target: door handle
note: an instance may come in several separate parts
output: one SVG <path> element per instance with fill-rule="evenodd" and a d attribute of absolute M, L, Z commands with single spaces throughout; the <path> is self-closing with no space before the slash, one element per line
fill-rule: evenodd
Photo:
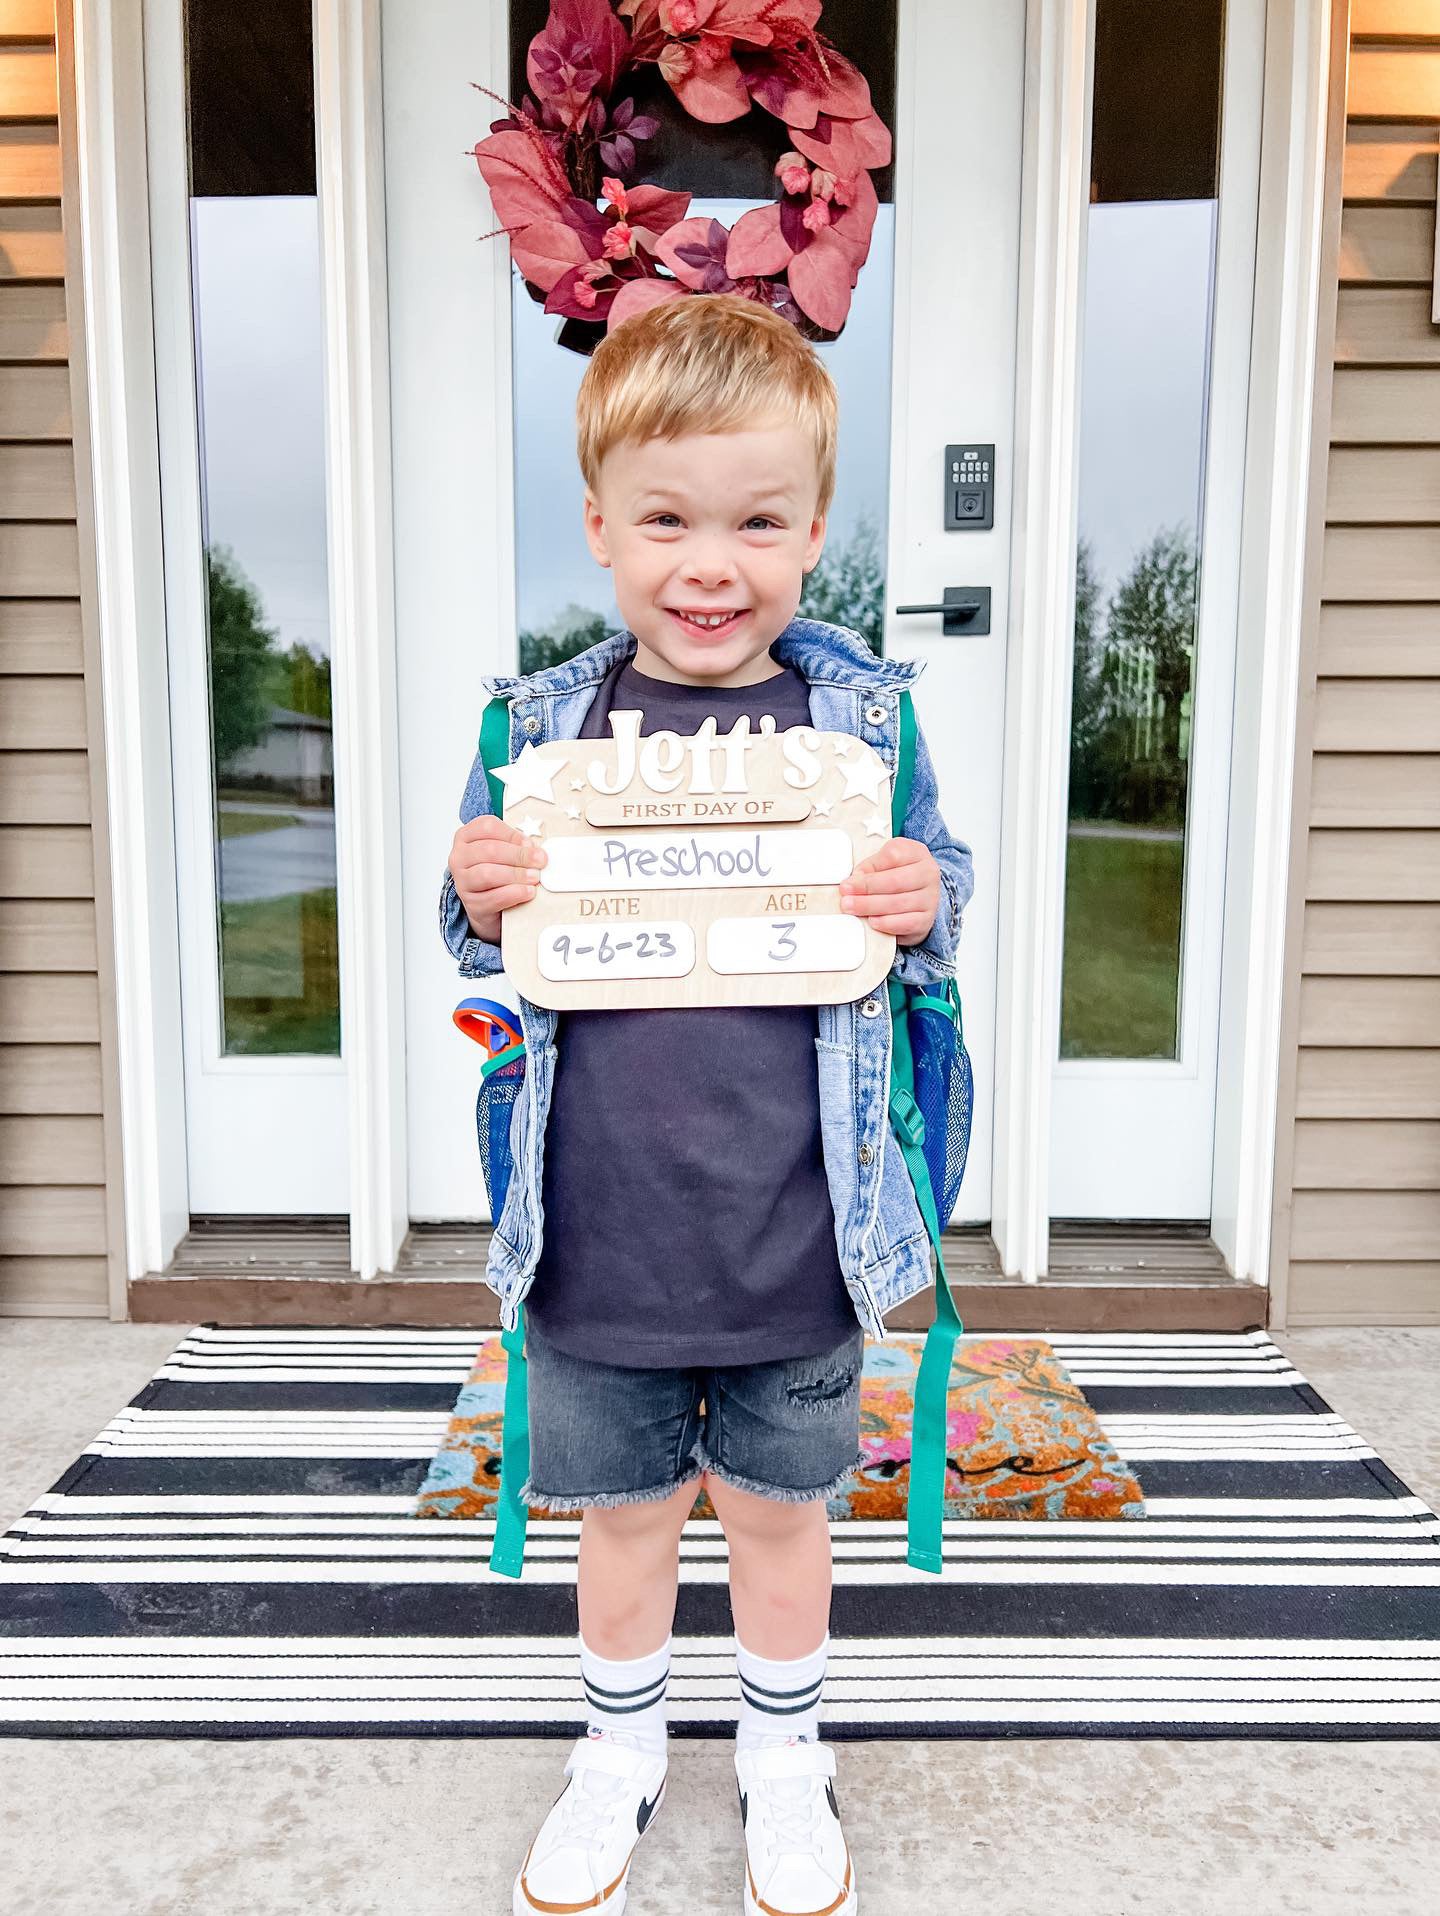
<path fill-rule="evenodd" d="M 946 586 L 942 602 L 936 603 L 896 605 L 893 609 L 897 614 L 943 614 L 942 635 L 957 636 L 965 634 L 984 635 L 990 633 L 990 608 L 991 590 L 987 587 L 968 588 Z"/>

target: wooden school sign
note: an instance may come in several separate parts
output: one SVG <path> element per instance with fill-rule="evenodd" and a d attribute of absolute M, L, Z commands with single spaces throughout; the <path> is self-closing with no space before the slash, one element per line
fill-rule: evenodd
<path fill-rule="evenodd" d="M 665 729 L 641 737 L 639 711 L 611 711 L 612 738 L 527 743 L 516 760 L 496 770 L 504 785 L 503 818 L 546 849 L 535 897 L 502 913 L 502 958 L 507 975 L 531 1002 L 552 1009 L 840 1002 L 861 995 L 884 979 L 895 957 L 895 939 L 840 908 L 839 882 L 891 838 L 889 773 L 874 748 L 850 735 L 797 724 L 780 733 L 767 713 L 755 732 L 744 714 L 722 735 L 712 714 L 689 738 Z"/>

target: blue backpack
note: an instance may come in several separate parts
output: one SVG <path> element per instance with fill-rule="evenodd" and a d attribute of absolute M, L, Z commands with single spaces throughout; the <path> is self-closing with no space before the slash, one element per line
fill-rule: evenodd
<path fill-rule="evenodd" d="M 939 1575 L 947 1449 L 947 1395 L 954 1345 L 963 1328 L 951 1295 L 940 1240 L 958 1197 L 968 1151 L 973 1101 L 973 1069 L 964 1043 L 959 994 L 953 979 L 931 989 L 890 978 L 887 991 L 892 1022 L 890 1125 L 908 1167 L 935 1256 L 936 1315 L 926 1337 L 915 1385 L 907 1518 L 907 1563 Z M 478 1146 L 493 1221 L 501 1216 L 512 1168 L 510 1135 L 513 1107 L 525 1084 L 526 1048 L 516 1012 L 501 1002 L 474 996 L 456 1006 L 453 1020 L 487 1049 L 476 1105 Z M 528 1510 L 517 1495 L 529 1469 L 528 1401 L 522 1303 L 514 1329 L 500 1333 L 507 1360 L 496 1529 L 488 1566 L 495 1572 L 516 1577 L 522 1574 Z M 503 815 L 503 788 L 494 767 L 510 762 L 509 702 L 496 696 L 485 707 L 479 744 L 495 816 Z M 915 725 L 911 695 L 901 691 L 898 765 L 892 797 L 892 835 L 901 836 L 915 764 Z"/>

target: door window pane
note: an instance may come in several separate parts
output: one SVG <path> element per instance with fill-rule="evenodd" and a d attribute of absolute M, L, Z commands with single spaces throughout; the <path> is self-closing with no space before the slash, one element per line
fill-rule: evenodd
<path fill-rule="evenodd" d="M 583 536 L 583 483 L 575 456 L 575 399 L 588 357 L 557 342 L 567 322 L 543 310 L 512 263 L 514 470 L 518 647 L 514 670 L 532 671 L 572 656 L 623 625 L 605 569 L 596 564 Z M 879 203 L 867 253 L 840 336 L 815 345 L 839 392 L 841 425 L 835 486 L 821 558 L 805 579 L 797 614 L 853 627 L 882 651 L 888 511 L 889 405 L 894 225 L 890 166 L 871 173 Z M 620 93 L 634 96 L 637 113 L 658 118 L 662 126 L 624 183 L 652 182 L 693 195 L 685 217 L 714 217 L 731 227 L 742 213 L 777 197 L 771 168 L 788 144 L 783 123 L 756 107 L 743 120 L 704 126 L 688 118 L 652 67 L 627 75 Z M 874 109 L 895 135 L 895 6 L 832 0 L 826 8 L 823 32 L 866 76 Z M 519 103 L 528 91 L 525 57 L 531 40 L 545 25 L 549 7 L 534 0 L 513 0 L 510 8 L 511 100 Z M 476 130 L 479 138 L 504 110 L 498 107 Z"/>
<path fill-rule="evenodd" d="M 1082 352 L 1078 530 L 1060 1058 L 1174 1058 L 1178 1043 L 1187 798 L 1216 246 L 1223 0 L 1096 0 L 1092 157 Z"/>
<path fill-rule="evenodd" d="M 203 536 L 207 578 L 207 646 L 223 1049 L 224 1054 L 339 1054 L 339 1010 L 319 238 L 315 179 L 310 0 L 267 0 L 238 9 L 222 0 L 187 0 L 186 83 L 190 161 L 190 240 Z"/>

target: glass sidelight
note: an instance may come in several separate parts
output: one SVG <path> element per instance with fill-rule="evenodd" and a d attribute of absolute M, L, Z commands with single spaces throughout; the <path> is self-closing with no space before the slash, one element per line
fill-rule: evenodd
<path fill-rule="evenodd" d="M 1079 495 L 1060 1052 L 1061 1059 L 1174 1059 L 1178 1054 L 1196 617 L 1204 563 L 1200 547 L 1215 298 L 1224 0 L 1096 0 L 1091 156 L 1080 386 Z"/>
<path fill-rule="evenodd" d="M 340 1054 L 334 790 L 331 723 L 320 253 L 316 185 L 310 0 L 259 0 L 240 9 L 225 0 L 186 0 L 184 86 L 189 174 L 189 232 L 211 729 L 211 786 L 222 1056 Z"/>

